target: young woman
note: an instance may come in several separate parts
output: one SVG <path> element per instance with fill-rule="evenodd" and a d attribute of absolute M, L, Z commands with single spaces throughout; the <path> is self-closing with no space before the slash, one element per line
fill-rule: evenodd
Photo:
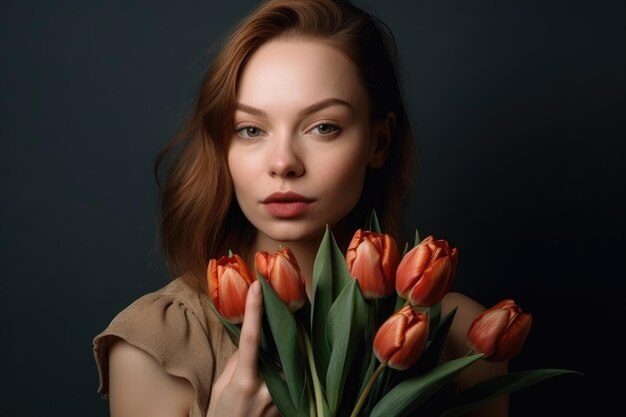
<path fill-rule="evenodd" d="M 298 260 L 310 292 L 313 261 L 327 223 L 344 246 L 373 209 L 378 213 L 383 230 L 403 243 L 401 210 L 416 166 L 412 137 L 399 83 L 395 47 L 392 36 L 383 23 L 345 0 L 272 0 L 261 5 L 236 28 L 206 73 L 196 108 L 183 131 L 162 153 L 158 163 L 169 162 L 163 193 L 161 232 L 166 255 L 175 279 L 160 291 L 144 296 L 120 313 L 94 341 L 94 349 L 101 378 L 100 393 L 109 396 L 112 417 L 134 416 L 268 416 L 279 415 L 256 368 L 262 303 L 258 282 L 250 286 L 239 349 L 234 347 L 216 317 L 209 311 L 206 290 L 206 269 L 209 259 L 225 255 L 229 249 L 244 255 L 252 268 L 255 251 L 273 252 L 281 245 L 290 247 Z M 447 359 L 466 354 L 465 336 L 471 320 L 484 308 L 462 294 L 450 293 L 442 303 L 443 313 L 459 306 L 445 352 Z M 506 363 L 490 364 L 480 361 L 463 372 L 456 381 L 460 389 L 485 378 L 506 372 Z M 481 410 L 480 415 L 503 416 L 507 414 L 506 397 Z"/>

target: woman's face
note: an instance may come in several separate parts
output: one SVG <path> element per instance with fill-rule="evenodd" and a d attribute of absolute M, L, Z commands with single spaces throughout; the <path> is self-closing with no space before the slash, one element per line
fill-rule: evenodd
<path fill-rule="evenodd" d="M 318 239 L 324 231 L 326 224 L 334 225 L 349 213 L 360 197 L 368 164 L 374 165 L 379 157 L 370 123 L 367 93 L 358 78 L 355 66 L 334 47 L 318 40 L 300 37 L 282 37 L 263 44 L 251 57 L 241 73 L 236 98 L 237 108 L 234 115 L 234 130 L 228 152 L 228 162 L 237 200 L 245 216 L 258 229 L 257 245 Z"/>

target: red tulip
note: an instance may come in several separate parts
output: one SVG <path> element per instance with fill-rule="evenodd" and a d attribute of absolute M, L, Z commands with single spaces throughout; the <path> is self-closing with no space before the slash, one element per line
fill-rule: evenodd
<path fill-rule="evenodd" d="M 427 316 L 417 311 L 411 306 L 405 306 L 391 316 L 382 324 L 377 333 L 374 340 L 373 347 L 376 356 L 381 363 L 398 370 L 404 370 L 410 367 L 417 362 L 423 351 L 428 337 L 429 327 L 429 322 Z"/>
<path fill-rule="evenodd" d="M 355 234 L 350 244 L 346 255 L 346 259 L 351 276 L 357 280 L 364 298 L 369 299 L 383 298 L 393 292 L 394 286 L 395 271 L 399 262 L 399 252 L 395 241 L 388 235 L 358 229 Z"/>
<path fill-rule="evenodd" d="M 267 252 L 262 251 L 256 253 L 255 258 L 256 267 L 259 272 L 274 290 L 283 302 L 291 312 L 299 310 L 304 304 L 307 298 L 305 282 L 295 257 L 289 248 L 286 247 L 277 251 L 272 256 Z"/>
<path fill-rule="evenodd" d="M 471 325 L 467 335 L 467 343 L 473 351 L 485 354 L 485 359 L 496 362 L 509 360 L 519 353 L 531 327 L 532 319 L 531 315 L 523 312 L 521 308 L 511 299 L 501 301 L 475 318 Z"/>
<path fill-rule="evenodd" d="M 221 315 L 228 321 L 236 324 L 242 322 L 244 316 L 246 299 L 249 286 L 253 283 L 253 279 L 245 263 L 241 257 L 237 255 L 221 257 L 219 260 L 211 259 L 209 263 L 207 276 L 209 295 L 213 304 Z"/>
<path fill-rule="evenodd" d="M 454 277 L 458 260 L 458 250 L 450 247 L 446 240 L 434 240 L 433 236 L 429 236 L 405 255 L 398 266 L 396 276 L 396 290 L 400 297 L 408 299 L 411 304 L 423 307 L 429 307 L 439 303 L 450 290 Z"/>

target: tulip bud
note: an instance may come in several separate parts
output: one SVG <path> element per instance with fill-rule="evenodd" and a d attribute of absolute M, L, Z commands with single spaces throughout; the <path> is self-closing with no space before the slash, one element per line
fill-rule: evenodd
<path fill-rule="evenodd" d="M 289 248 L 286 247 L 277 251 L 272 256 L 267 252 L 262 251 L 255 254 L 255 261 L 256 267 L 259 272 L 274 290 L 279 297 L 291 312 L 299 310 L 304 304 L 307 299 L 306 288 L 305 282 L 295 257 Z"/>
<path fill-rule="evenodd" d="M 399 296 L 408 300 L 413 305 L 428 307 L 438 304 L 449 291 L 453 281 L 458 259 L 458 250 L 450 247 L 446 240 L 434 240 L 433 236 L 429 236 L 405 255 L 398 266 L 396 276 L 396 289 Z"/>
<path fill-rule="evenodd" d="M 391 236 L 358 229 L 354 235 L 347 252 L 346 259 L 351 276 L 357 280 L 364 298 L 369 299 L 381 298 L 390 294 L 394 288 L 395 271 L 398 265 L 400 256 L 396 243 Z"/>
<path fill-rule="evenodd" d="M 496 362 L 509 360 L 519 353 L 531 327 L 532 319 L 531 315 L 523 312 L 521 308 L 511 299 L 501 301 L 475 318 L 470 327 L 467 336 L 467 343 L 473 351 L 485 354 L 485 359 Z"/>
<path fill-rule="evenodd" d="M 423 351 L 428 337 L 429 327 L 429 322 L 426 315 L 417 311 L 411 306 L 405 306 L 387 319 L 378 330 L 373 343 L 374 352 L 379 361 L 393 369 L 402 370 L 407 369 L 417 362 Z"/>
<path fill-rule="evenodd" d="M 235 324 L 242 323 L 245 311 L 245 307 L 248 288 L 254 281 L 245 263 L 241 257 L 237 255 L 221 257 L 219 260 L 211 259 L 209 263 L 207 276 L 209 295 L 213 304 L 221 315 L 228 321 Z"/>

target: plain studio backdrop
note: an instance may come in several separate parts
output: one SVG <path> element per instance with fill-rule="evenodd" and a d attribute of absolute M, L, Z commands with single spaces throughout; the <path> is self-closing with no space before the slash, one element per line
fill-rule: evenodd
<path fill-rule="evenodd" d="M 534 324 L 523 352 L 510 363 L 513 370 L 547 367 L 575 369 L 586 375 L 556 378 L 511 395 L 512 415 L 600 415 L 616 401 L 617 389 L 606 378 L 623 368 L 614 335 L 623 332 L 624 197 L 625 103 L 624 2 L 613 1 L 419 1 L 363 0 L 356 3 L 376 13 L 394 30 L 400 51 L 409 112 L 416 131 L 420 170 L 408 222 L 409 227 L 449 240 L 461 253 L 455 288 L 489 306 L 510 296 L 534 316 Z M 164 285 L 168 280 L 157 238 L 158 194 L 152 171 L 154 155 L 174 134 L 193 104 L 201 75 L 212 55 L 212 44 L 255 5 L 256 1 L 116 2 L 66 0 L 53 2 L 5 0 L 0 7 L 0 140 L 0 286 L 0 414 L 8 416 L 107 416 L 108 404 L 96 395 L 97 379 L 91 341 L 121 309 L 141 295 Z"/>

